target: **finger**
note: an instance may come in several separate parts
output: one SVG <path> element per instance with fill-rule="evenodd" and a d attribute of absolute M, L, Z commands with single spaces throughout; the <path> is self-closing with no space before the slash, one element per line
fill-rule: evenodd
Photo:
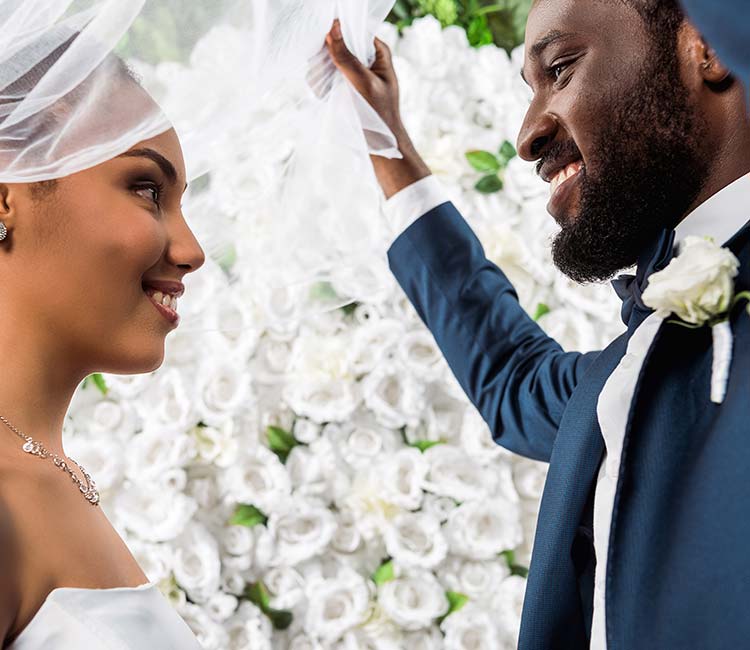
<path fill-rule="evenodd" d="M 365 89 L 371 73 L 368 68 L 361 63 L 349 50 L 345 44 L 338 19 L 334 23 L 332 28 L 326 38 L 326 43 L 332 59 L 335 65 L 356 89 L 361 92 Z"/>
<path fill-rule="evenodd" d="M 385 42 L 376 37 L 374 40 L 375 50 L 375 59 L 371 68 L 376 73 L 387 81 L 392 81 L 396 80 L 396 74 L 393 66 L 391 50 Z"/>

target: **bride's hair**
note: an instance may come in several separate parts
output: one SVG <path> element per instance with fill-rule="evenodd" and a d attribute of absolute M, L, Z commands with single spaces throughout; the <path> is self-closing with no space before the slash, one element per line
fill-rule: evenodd
<path fill-rule="evenodd" d="M 79 104 L 84 101 L 90 88 L 103 74 L 110 78 L 110 84 L 125 81 L 140 86 L 140 79 L 121 57 L 111 51 L 100 64 L 83 82 L 42 110 L 34 112 L 19 123 L 17 131 L 23 134 L 23 138 L 18 138 L 14 128 L 14 138 L 4 138 L 0 130 L 0 160 L 7 151 L 16 154 L 31 143 L 58 130 L 61 124 Z M 47 55 L 5 87 L 0 89 L 0 129 L 5 121 L 20 103 L 24 101 L 37 87 L 45 76 L 70 48 L 79 36 L 81 32 L 76 32 Z M 21 66 L 28 58 L 26 49 L 22 48 L 2 65 L 10 68 Z M 55 179 L 40 181 L 31 184 L 35 190 L 42 191 L 55 185 Z"/>

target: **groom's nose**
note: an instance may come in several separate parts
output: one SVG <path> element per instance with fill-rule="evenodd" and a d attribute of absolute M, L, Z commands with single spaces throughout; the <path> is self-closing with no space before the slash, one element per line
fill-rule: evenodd
<path fill-rule="evenodd" d="M 525 116 L 517 141 L 517 150 L 520 157 L 528 161 L 535 161 L 539 159 L 546 146 L 555 139 L 559 129 L 558 119 L 542 108 L 537 106 L 532 102 Z"/>

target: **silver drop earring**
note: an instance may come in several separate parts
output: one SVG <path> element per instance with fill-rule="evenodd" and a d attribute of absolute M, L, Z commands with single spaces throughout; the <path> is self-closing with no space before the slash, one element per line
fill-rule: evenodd
<path fill-rule="evenodd" d="M 4 223 L 0 220 L 0 241 L 2 241 L 6 239 L 8 233 L 7 228 Z"/>

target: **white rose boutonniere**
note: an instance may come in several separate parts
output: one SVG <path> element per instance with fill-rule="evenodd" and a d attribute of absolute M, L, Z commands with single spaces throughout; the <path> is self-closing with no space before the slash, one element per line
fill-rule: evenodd
<path fill-rule="evenodd" d="M 673 314 L 680 320 L 667 321 L 695 329 L 711 325 L 714 345 L 711 384 L 711 402 L 721 403 L 725 395 L 732 355 L 733 339 L 729 321 L 731 310 L 742 300 L 750 300 L 750 290 L 735 294 L 734 279 L 739 273 L 739 261 L 731 251 L 716 244 L 712 237 L 688 236 L 682 244 L 679 253 L 666 268 L 650 276 L 648 285 L 642 296 L 643 302 L 663 318 Z"/>

